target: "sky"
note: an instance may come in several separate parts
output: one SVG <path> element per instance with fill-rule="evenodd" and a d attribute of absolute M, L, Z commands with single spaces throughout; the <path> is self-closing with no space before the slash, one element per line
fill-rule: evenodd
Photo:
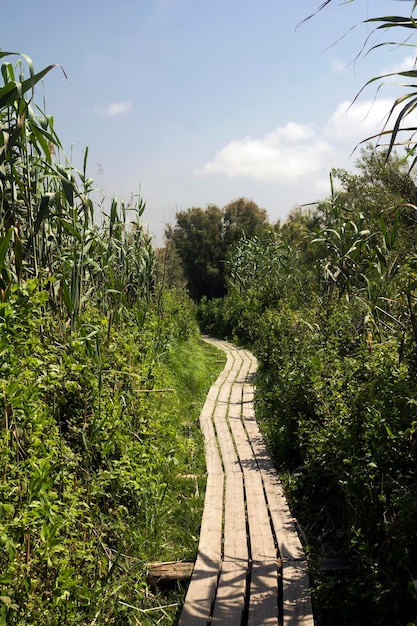
<path fill-rule="evenodd" d="M 137 193 L 147 202 L 143 220 L 154 237 L 155 245 L 162 245 L 166 224 L 175 224 L 175 213 L 192 207 L 223 206 L 242 195 L 267 210 L 270 221 L 284 220 L 293 207 L 321 200 L 330 194 L 329 173 L 332 167 L 352 170 L 360 151 L 357 143 L 380 130 L 393 99 L 398 95 L 398 86 L 386 84 L 379 92 L 372 84 L 354 99 L 369 78 L 413 64 L 411 47 L 381 46 L 365 55 L 366 49 L 387 39 L 387 33 L 374 33 L 371 25 L 362 23 L 369 17 L 407 13 L 412 3 L 393 0 L 336 0 L 309 20 L 303 21 L 318 8 L 322 0 L 70 0 L 20 0 L 18 11 L 10 7 L 10 0 L 0 0 L 10 18 L 0 37 L 0 48 L 4 51 L 23 52 L 32 58 L 36 72 L 53 63 L 60 65 L 46 76 L 43 87 L 38 88 L 34 97 L 54 118 L 55 128 L 72 163 L 81 169 L 85 149 L 88 145 L 88 174 L 93 178 L 102 207 L 106 207 L 113 195 L 127 202 Z"/>

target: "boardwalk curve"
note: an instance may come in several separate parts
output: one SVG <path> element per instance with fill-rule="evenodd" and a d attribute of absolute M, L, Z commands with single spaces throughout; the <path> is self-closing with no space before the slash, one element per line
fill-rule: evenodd
<path fill-rule="evenodd" d="M 178 626 L 205 626 L 209 624 L 233 626 L 313 626 L 313 620 L 306 558 L 295 528 L 278 475 L 272 463 L 255 419 L 253 399 L 254 391 L 251 382 L 257 367 L 256 359 L 251 353 L 223 341 L 205 338 L 210 343 L 223 350 L 227 357 L 225 368 L 211 388 L 200 416 L 200 424 L 205 440 L 207 475 L 207 484 L 197 557 Z"/>

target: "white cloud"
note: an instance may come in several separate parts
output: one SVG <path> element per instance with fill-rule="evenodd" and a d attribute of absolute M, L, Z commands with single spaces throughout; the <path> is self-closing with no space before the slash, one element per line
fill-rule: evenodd
<path fill-rule="evenodd" d="M 248 180 L 267 181 L 284 184 L 297 184 L 308 185 L 318 191 L 328 188 L 328 173 L 332 167 L 348 167 L 349 156 L 359 143 L 378 134 L 382 131 L 393 104 L 392 100 L 385 98 L 352 103 L 347 101 L 341 102 L 330 116 L 320 126 L 290 122 L 259 138 L 249 136 L 231 141 L 216 153 L 211 161 L 205 164 L 197 173 L 202 174 L 218 174 L 233 178 L 244 178 Z M 417 111 L 405 119 L 405 125 L 417 127 Z M 395 110 L 388 127 L 392 127 L 396 116 Z"/>
<path fill-rule="evenodd" d="M 325 134 L 333 139 L 345 139 L 360 140 L 373 135 L 381 131 L 392 106 L 392 100 L 386 99 L 376 99 L 353 103 L 346 101 L 339 104 L 334 112 L 330 117 L 325 127 Z"/>
<path fill-rule="evenodd" d="M 417 60 L 415 55 L 408 55 L 400 62 L 398 64 L 386 66 L 381 72 L 381 74 L 397 73 L 411 70 L 416 69 L 416 62 Z"/>
<path fill-rule="evenodd" d="M 217 153 L 212 161 L 206 164 L 199 173 L 221 173 L 231 178 L 243 177 L 267 181 L 293 181 L 302 177 L 319 171 L 321 167 L 331 163 L 332 148 L 328 142 L 317 137 L 312 126 L 290 122 L 286 125 L 278 128 L 259 139 L 255 139 L 248 136 L 240 140 L 233 140 Z"/>
<path fill-rule="evenodd" d="M 329 195 L 330 185 L 330 176 L 328 172 L 327 175 L 322 177 L 315 178 L 312 186 L 314 190 L 317 194 L 317 196 L 322 198 Z"/>
<path fill-rule="evenodd" d="M 385 129 L 389 130 L 393 128 L 397 117 L 403 106 L 401 103 L 391 112 L 395 100 L 384 98 L 380 98 L 373 101 L 369 100 L 352 104 L 345 102 L 340 103 L 335 111 L 331 116 L 326 125 L 325 130 L 326 135 L 334 140 L 350 140 L 353 142 L 359 142 L 375 136 Z M 413 110 L 404 117 L 401 124 L 401 128 L 413 127 L 417 127 L 417 112 Z M 401 139 L 405 140 L 406 134 Z"/>
<path fill-rule="evenodd" d="M 344 73 L 346 70 L 347 65 L 345 61 L 342 60 L 337 58 L 333 58 L 332 60 L 331 58 L 331 69 L 332 73 L 339 74 Z"/>
<path fill-rule="evenodd" d="M 127 101 L 123 102 L 113 102 L 103 108 L 99 109 L 100 114 L 104 116 L 111 116 L 109 117 L 115 116 L 124 115 L 128 113 L 133 109 L 133 105 L 131 101 Z"/>

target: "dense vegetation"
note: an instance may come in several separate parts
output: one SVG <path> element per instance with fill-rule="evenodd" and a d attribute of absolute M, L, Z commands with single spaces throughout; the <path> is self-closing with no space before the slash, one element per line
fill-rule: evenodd
<path fill-rule="evenodd" d="M 3 85 L 0 89 L 0 404 L 0 625 L 133 624 L 175 623 L 185 589 L 177 588 L 165 596 L 146 584 L 147 561 L 195 558 L 204 489 L 204 456 L 197 418 L 211 379 L 222 366 L 216 351 L 201 345 L 192 304 L 183 292 L 169 293 L 156 278 L 154 248 L 140 221 L 145 206 L 140 200 L 131 208 L 114 199 L 98 227 L 91 195 L 93 181 L 86 175 L 87 153 L 82 171 L 76 171 L 65 158 L 51 118 L 33 104 L 34 87 L 51 68 L 35 73 L 29 58 L 1 52 Z"/>
<path fill-rule="evenodd" d="M 198 313 L 204 330 L 216 332 L 251 346 L 260 361 L 257 382 L 257 411 L 277 465 L 281 470 L 308 552 L 314 586 L 315 614 L 320 624 L 417 624 L 417 466 L 416 434 L 417 430 L 417 313 L 416 309 L 417 263 L 414 244 L 417 233 L 417 209 L 410 204 L 416 200 L 417 188 L 401 161 L 392 154 L 386 167 L 384 153 L 377 155 L 370 146 L 362 154 L 357 175 L 342 171 L 332 173 L 340 191 L 320 206 L 295 210 L 279 230 L 271 229 L 269 239 L 244 239 L 236 246 L 228 264 L 228 293 L 223 299 L 201 300 Z M 348 570 L 324 575 L 321 566 L 334 558 Z"/>
<path fill-rule="evenodd" d="M 179 263 L 191 297 L 198 301 L 205 297 L 210 299 L 224 296 L 227 291 L 227 277 L 226 265 L 228 253 L 239 240 L 244 232 L 246 239 L 266 234 L 268 225 L 266 210 L 261 209 L 251 200 L 240 198 L 231 202 L 222 209 L 212 205 L 208 206 L 206 210 L 196 207 L 177 213 L 175 227 L 168 226 L 166 230 L 167 248 L 168 253 Z"/>
<path fill-rule="evenodd" d="M 53 67 L 35 73 L 29 57 L 1 51 L 3 82 L 0 95 L 0 625 L 131 624 L 174 623 L 184 594 L 180 587 L 165 595 L 146 583 L 146 562 L 194 557 L 201 513 L 204 471 L 201 439 L 195 425 L 199 406 L 219 365 L 217 354 L 202 346 L 194 319 L 195 307 L 182 290 L 167 292 L 166 283 L 186 284 L 198 307 L 198 318 L 203 329 L 248 344 L 258 356 L 257 411 L 299 523 L 311 566 L 315 612 L 319 624 L 417 624 L 417 387 L 417 255 L 417 187 L 393 149 L 408 131 L 409 165 L 415 164 L 414 124 L 408 128 L 408 115 L 416 109 L 415 68 L 398 74 L 410 91 L 394 102 L 387 150 L 378 154 L 370 146 L 362 153 L 358 173 L 333 171 L 331 198 L 317 207 L 294 210 L 284 224 L 269 225 L 264 210 L 243 197 L 224 207 L 193 208 L 178 214 L 176 226 L 167 230 L 167 248 L 156 256 L 141 220 L 145 205 L 139 197 L 132 207 L 114 199 L 99 221 L 92 199 L 93 181 L 87 176 L 87 152 L 80 172 L 66 159 L 51 117 L 35 105 L 34 88 Z M 415 29 L 415 20 L 396 16 L 369 19 L 377 29 Z M 322 566 L 331 556 L 348 569 L 324 574 Z"/>
<path fill-rule="evenodd" d="M 365 87 L 380 85 L 396 75 L 406 91 L 393 102 L 390 115 L 378 139 L 378 144 L 388 137 L 386 148 L 377 152 L 370 144 L 362 151 L 357 173 L 332 171 L 330 199 L 318 206 L 294 209 L 285 223 L 247 236 L 227 247 L 222 256 L 224 267 L 223 297 L 215 299 L 208 290 L 199 301 L 198 317 L 203 330 L 233 339 L 252 347 L 260 362 L 257 384 L 257 411 L 276 463 L 281 470 L 308 554 L 312 573 L 315 614 L 320 625 L 398 624 L 404 626 L 417 624 L 417 453 L 416 444 L 417 422 L 417 258 L 415 248 L 417 232 L 417 186 L 410 172 L 416 164 L 415 125 L 410 117 L 417 105 L 415 88 L 416 66 L 370 80 Z M 376 43 L 366 54 L 392 45 L 411 47 L 416 24 L 413 16 L 417 3 L 413 1 L 410 16 L 383 16 L 365 20 L 378 31 L 390 32 L 389 41 Z M 394 152 L 396 143 L 406 148 L 407 159 L 401 160 Z M 325 571 L 330 562 L 336 564 L 334 572 Z M 318 12 L 332 1 L 327 0 L 318 7 Z M 406 33 L 396 41 L 395 32 Z"/>

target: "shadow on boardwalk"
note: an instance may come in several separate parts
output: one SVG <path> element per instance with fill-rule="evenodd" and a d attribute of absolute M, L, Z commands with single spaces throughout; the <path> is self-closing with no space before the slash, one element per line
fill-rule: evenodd
<path fill-rule="evenodd" d="M 200 417 L 200 424 L 205 440 L 207 483 L 198 554 L 178 626 L 206 626 L 210 624 L 233 626 L 290 626 L 314 626 L 306 559 L 291 516 L 279 478 L 270 458 L 255 418 L 253 402 L 253 382 L 257 364 L 253 354 L 225 342 L 206 338 L 209 342 L 223 350 L 227 356 L 226 366 L 209 392 Z"/>

